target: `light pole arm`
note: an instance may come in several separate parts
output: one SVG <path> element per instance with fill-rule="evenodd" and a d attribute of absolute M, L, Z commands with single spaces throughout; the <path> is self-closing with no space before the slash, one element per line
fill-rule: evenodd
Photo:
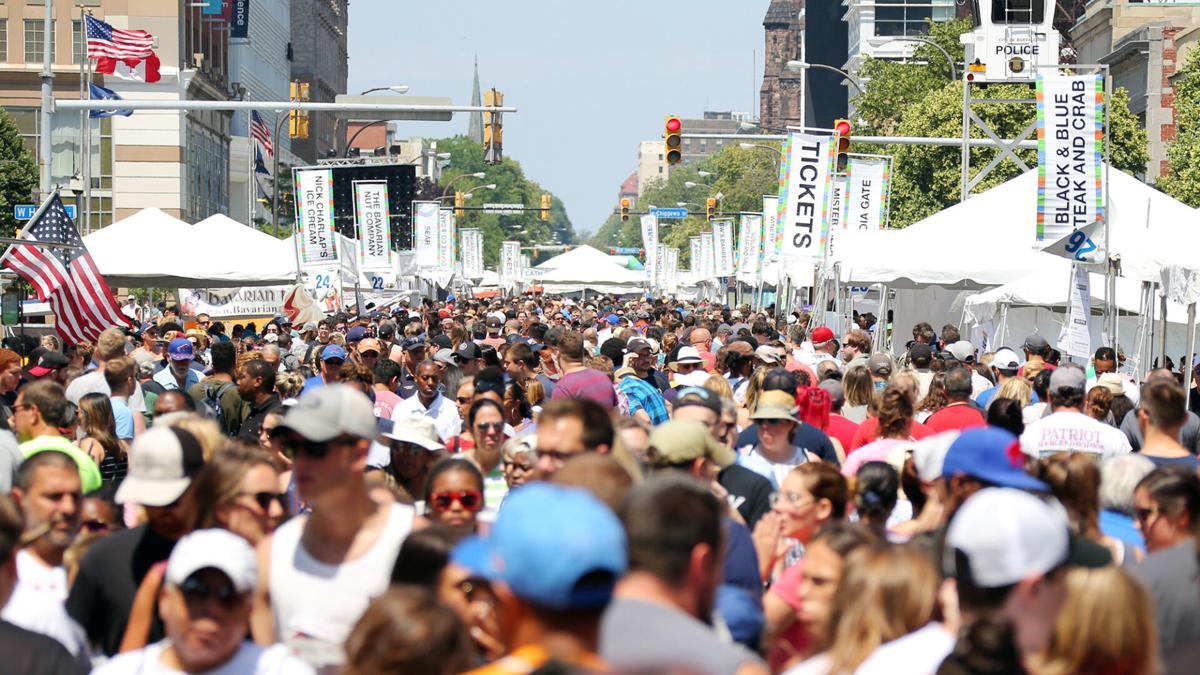
<path fill-rule="evenodd" d="M 938 50 L 945 58 L 950 70 L 951 80 L 957 80 L 957 71 L 953 59 L 947 50 L 935 41 L 926 38 L 902 36 L 903 37 L 892 37 L 887 41 L 904 41 L 917 42 L 929 45 Z"/>
<path fill-rule="evenodd" d="M 370 122 L 358 128 L 354 134 L 350 138 L 347 142 L 347 146 L 344 155 L 345 159 L 349 157 L 349 153 L 353 145 L 353 143 L 362 132 L 368 128 L 379 124 L 388 122 L 389 120 L 382 119 Z"/>
<path fill-rule="evenodd" d="M 818 68 L 827 70 L 841 75 L 861 93 L 864 91 L 862 86 L 850 75 L 844 71 L 835 67 L 829 65 L 816 63 L 808 63 L 806 67 L 809 68 Z"/>
<path fill-rule="evenodd" d="M 443 198 L 450 194 L 450 190 L 453 185 L 460 180 L 467 177 L 474 177 L 474 173 L 465 173 L 457 176 L 450 180 L 447 184 L 443 191 Z"/>

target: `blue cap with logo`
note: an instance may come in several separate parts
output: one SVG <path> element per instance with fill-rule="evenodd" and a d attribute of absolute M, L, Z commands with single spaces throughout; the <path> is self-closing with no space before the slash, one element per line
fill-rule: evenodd
<path fill-rule="evenodd" d="M 356 326 L 349 329 L 345 336 L 347 343 L 352 343 L 360 341 L 366 337 L 366 329 L 361 326 Z"/>
<path fill-rule="evenodd" d="M 615 314 L 610 313 L 606 318 L 607 323 L 611 325 L 615 325 L 619 323 L 619 317 Z"/>
<path fill-rule="evenodd" d="M 347 356 L 346 351 L 340 345 L 334 344 L 330 344 L 322 351 L 321 358 L 322 361 L 327 361 L 333 359 L 340 359 L 344 361 Z"/>
<path fill-rule="evenodd" d="M 617 579 L 626 571 L 627 547 L 624 529 L 613 512 L 586 490 L 535 481 L 514 490 L 504 502 L 488 538 L 473 537 L 465 540 L 453 551 L 453 561 L 490 580 L 503 582 L 520 598 L 536 606 L 552 610 L 601 608 L 609 602 Z"/>
<path fill-rule="evenodd" d="M 194 351 L 191 342 L 185 338 L 176 338 L 170 341 L 167 350 L 170 359 L 175 361 L 190 360 L 194 359 Z"/>
<path fill-rule="evenodd" d="M 965 475 L 977 478 L 998 487 L 1004 487 L 1043 492 L 1049 492 L 1049 486 L 1024 471 L 1023 467 L 1026 457 L 1022 452 L 1017 437 L 1005 430 L 994 427 L 965 429 L 951 444 L 943 461 L 942 474 L 947 480 L 955 475 Z"/>

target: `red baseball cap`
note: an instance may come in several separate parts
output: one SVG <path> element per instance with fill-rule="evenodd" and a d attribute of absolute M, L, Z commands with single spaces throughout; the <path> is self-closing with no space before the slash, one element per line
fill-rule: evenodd
<path fill-rule="evenodd" d="M 814 346 L 818 346 L 834 339 L 834 332 L 829 328 L 824 326 L 820 326 L 812 330 L 811 337 L 811 341 Z"/>

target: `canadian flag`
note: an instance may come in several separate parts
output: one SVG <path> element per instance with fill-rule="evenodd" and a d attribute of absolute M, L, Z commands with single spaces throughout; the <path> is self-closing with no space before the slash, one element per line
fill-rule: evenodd
<path fill-rule="evenodd" d="M 152 53 L 149 57 L 142 59 L 131 59 L 121 60 L 108 57 L 98 58 L 94 73 L 110 74 L 123 79 L 148 83 L 153 83 L 160 80 L 160 61 L 156 54 Z"/>

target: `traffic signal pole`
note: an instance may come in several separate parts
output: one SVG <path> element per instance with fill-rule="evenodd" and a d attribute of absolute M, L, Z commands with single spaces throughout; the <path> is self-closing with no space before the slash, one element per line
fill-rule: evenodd
<path fill-rule="evenodd" d="M 919 137 L 897 136 L 874 136 L 854 135 L 854 141 L 860 143 L 886 145 L 919 145 L 961 147 L 964 139 L 958 137 Z M 695 139 L 751 141 L 784 141 L 788 136 L 781 134 L 689 133 L 685 132 L 681 135 L 686 139 Z M 1006 141 L 1008 147 L 1026 149 L 1037 149 L 1037 140 Z M 999 147 L 991 138 L 971 138 L 968 143 L 972 147 Z"/>

